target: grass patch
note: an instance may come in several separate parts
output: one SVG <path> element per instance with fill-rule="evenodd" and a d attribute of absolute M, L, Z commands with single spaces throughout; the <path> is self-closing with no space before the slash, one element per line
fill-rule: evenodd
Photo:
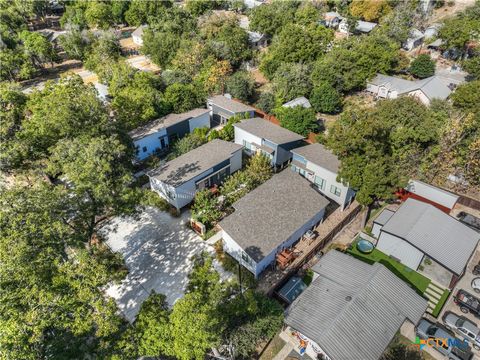
<path fill-rule="evenodd" d="M 449 290 L 445 290 L 439 300 L 436 306 L 432 312 L 432 316 L 437 317 L 440 313 L 450 294 L 450 292 Z"/>
<path fill-rule="evenodd" d="M 358 240 L 357 240 L 352 244 L 352 248 L 347 251 L 355 257 L 372 264 L 378 262 L 385 266 L 396 275 L 406 282 L 413 286 L 421 296 L 424 293 L 431 281 L 427 278 L 397 261 L 375 248 L 370 254 L 364 254 L 358 251 L 356 244 Z"/>
<path fill-rule="evenodd" d="M 411 346 L 412 342 L 408 338 L 404 336 L 399 333 L 397 333 L 392 341 L 391 346 L 390 344 L 389 348 L 392 346 L 396 344 L 402 344 L 406 346 Z M 437 360 L 433 356 L 426 352 L 427 351 L 422 350 L 421 352 L 423 359 L 424 360 Z"/>
<path fill-rule="evenodd" d="M 277 334 L 263 351 L 260 357 L 259 356 L 259 360 L 272 360 L 281 350 L 284 346 L 286 344 L 284 340 L 280 338 L 278 334 Z"/>

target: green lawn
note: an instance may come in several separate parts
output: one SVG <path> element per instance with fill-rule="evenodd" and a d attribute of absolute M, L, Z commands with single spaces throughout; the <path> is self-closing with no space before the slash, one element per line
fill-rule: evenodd
<path fill-rule="evenodd" d="M 364 254 L 358 251 L 356 247 L 357 240 L 352 244 L 352 248 L 348 250 L 349 253 L 358 258 L 365 261 L 370 263 L 379 262 L 384 265 L 388 268 L 403 280 L 409 283 L 416 288 L 419 293 L 423 295 L 428 286 L 431 280 L 404 265 L 395 260 L 391 258 L 387 255 L 380 251 L 375 248 L 370 254 Z"/>
<path fill-rule="evenodd" d="M 358 251 L 356 244 L 357 240 L 352 243 L 352 247 L 347 252 L 357 258 L 371 264 L 378 262 L 385 266 L 404 281 L 410 284 L 422 297 L 424 293 L 431 281 L 426 277 L 420 274 L 395 260 L 375 248 L 370 254 L 364 254 Z M 432 313 L 433 316 L 437 317 L 440 312 L 451 291 L 445 290 Z"/>

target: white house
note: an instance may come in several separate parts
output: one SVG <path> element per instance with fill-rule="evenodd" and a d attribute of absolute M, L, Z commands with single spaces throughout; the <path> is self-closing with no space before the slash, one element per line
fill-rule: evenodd
<path fill-rule="evenodd" d="M 407 284 L 380 263 L 371 265 L 335 250 L 331 250 L 326 254 L 313 266 L 314 280 L 293 302 L 285 312 L 285 324 L 289 327 L 286 333 L 295 335 L 291 339 L 299 348 L 302 344 L 306 354 L 312 359 L 317 359 L 336 360 L 378 360 L 381 356 L 403 324 L 408 323 L 415 325 L 419 322 L 427 307 L 427 300 L 418 294 Z"/>
<path fill-rule="evenodd" d="M 321 144 L 316 143 L 296 148 L 291 151 L 293 155 L 291 164 L 292 170 L 299 173 L 311 182 L 315 184 L 318 189 L 321 193 L 341 206 L 342 210 L 350 204 L 355 195 L 355 191 L 347 185 L 337 180 L 340 162 L 337 156 L 327 149 Z"/>
<path fill-rule="evenodd" d="M 234 142 L 245 147 L 245 152 L 249 155 L 260 152 L 272 160 L 272 165 L 278 168 L 286 167 L 292 156 L 291 149 L 298 147 L 303 143 L 304 137 L 280 126 L 260 118 L 253 118 L 240 121 L 242 122 L 234 124 L 235 138 Z"/>
<path fill-rule="evenodd" d="M 302 96 L 294 99 L 283 104 L 282 107 L 287 107 L 292 108 L 298 106 L 300 106 L 304 108 L 311 108 L 311 104 L 308 99 Z"/>
<path fill-rule="evenodd" d="M 422 44 L 424 40 L 425 35 L 420 30 L 416 29 L 411 29 L 413 30 L 410 30 L 409 36 L 405 43 L 403 44 L 403 48 L 408 51 L 410 51 L 415 48 L 416 48 Z"/>
<path fill-rule="evenodd" d="M 187 112 L 179 114 L 170 114 L 164 117 L 157 119 L 129 132 L 131 138 L 137 151 L 137 160 L 143 160 L 157 151 L 161 151 L 167 149 L 171 143 L 187 134 L 192 132 L 197 128 L 210 127 L 210 118 L 208 109 L 197 108 Z"/>
<path fill-rule="evenodd" d="M 207 107 L 210 111 L 211 127 L 214 127 L 220 125 L 225 125 L 230 117 L 237 115 L 242 115 L 246 114 L 246 118 L 250 118 L 254 117 L 255 111 L 253 107 L 246 105 L 238 101 L 232 99 L 228 93 L 224 95 L 219 95 L 213 96 L 207 99 Z"/>
<path fill-rule="evenodd" d="M 309 182 L 300 176 L 288 170 L 283 170 L 233 204 L 234 212 L 219 223 L 224 250 L 257 277 L 269 266 L 275 263 L 277 254 L 284 249 L 292 246 L 309 230 L 318 225 L 324 217 L 325 209 L 329 203 L 320 193 L 310 186 Z"/>
<path fill-rule="evenodd" d="M 347 34 L 350 33 L 365 33 L 363 34 L 369 33 L 378 25 L 375 23 L 363 21 L 357 21 L 355 28 L 353 31 L 349 29 L 347 19 L 343 18 L 340 23 L 338 28 L 339 32 Z"/>
<path fill-rule="evenodd" d="M 480 239 L 480 234 L 437 208 L 430 204 L 409 198 L 402 205 L 395 213 L 390 210 L 384 210 L 374 222 L 373 234 L 378 238 L 377 249 L 392 257 L 413 270 L 417 270 L 426 256 L 438 264 L 439 268 L 443 268 L 449 275 L 442 285 L 452 288 L 459 277 L 463 275 L 466 266 Z"/>
<path fill-rule="evenodd" d="M 133 31 L 132 35 L 132 39 L 135 44 L 142 46 L 143 44 L 143 33 L 145 28 L 146 30 L 147 26 L 148 25 L 142 25 Z"/>
<path fill-rule="evenodd" d="M 405 198 L 409 197 L 432 204 L 444 212 L 449 213 L 453 209 L 459 198 L 459 196 L 450 192 L 426 183 L 418 180 L 410 180 L 408 184 L 402 193 Z"/>
<path fill-rule="evenodd" d="M 425 79 L 412 81 L 381 74 L 377 74 L 372 80 L 368 81 L 366 91 L 367 91 L 380 98 L 394 99 L 402 95 L 407 95 L 416 97 L 424 104 L 429 105 L 432 99 L 437 99 L 446 100 L 455 88 L 461 81 L 446 76 L 436 75 Z"/>
<path fill-rule="evenodd" d="M 338 27 L 343 18 L 338 12 L 325 12 L 323 20 L 320 21 L 320 23 L 325 25 L 327 27 L 334 28 Z"/>
<path fill-rule="evenodd" d="M 222 183 L 224 179 L 242 167 L 242 147 L 236 144 L 218 139 L 215 139 L 154 169 L 147 174 L 150 179 L 151 189 L 155 191 L 177 209 L 181 209 L 192 201 L 197 191 L 210 188 L 214 186 Z"/>

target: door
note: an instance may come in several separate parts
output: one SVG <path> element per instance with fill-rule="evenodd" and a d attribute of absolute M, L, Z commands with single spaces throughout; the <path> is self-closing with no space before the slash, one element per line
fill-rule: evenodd
<path fill-rule="evenodd" d="M 166 146 L 165 138 L 163 137 L 161 137 L 160 140 L 160 145 L 161 149 L 164 149 Z"/>

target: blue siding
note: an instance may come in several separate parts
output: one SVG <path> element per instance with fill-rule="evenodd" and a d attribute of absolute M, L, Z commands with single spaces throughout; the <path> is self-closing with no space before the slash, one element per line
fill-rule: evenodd
<path fill-rule="evenodd" d="M 292 160 L 296 161 L 304 165 L 308 164 L 307 163 L 306 159 L 303 157 L 297 154 L 293 153 Z"/>
<path fill-rule="evenodd" d="M 213 171 L 211 172 L 215 172 L 228 165 L 230 165 L 230 159 L 228 159 L 218 164 L 213 167 Z"/>
<path fill-rule="evenodd" d="M 170 139 L 172 135 L 176 135 L 179 139 L 183 137 L 190 132 L 189 123 L 188 119 L 186 120 L 181 122 L 173 125 L 167 128 L 165 128 Z"/>

